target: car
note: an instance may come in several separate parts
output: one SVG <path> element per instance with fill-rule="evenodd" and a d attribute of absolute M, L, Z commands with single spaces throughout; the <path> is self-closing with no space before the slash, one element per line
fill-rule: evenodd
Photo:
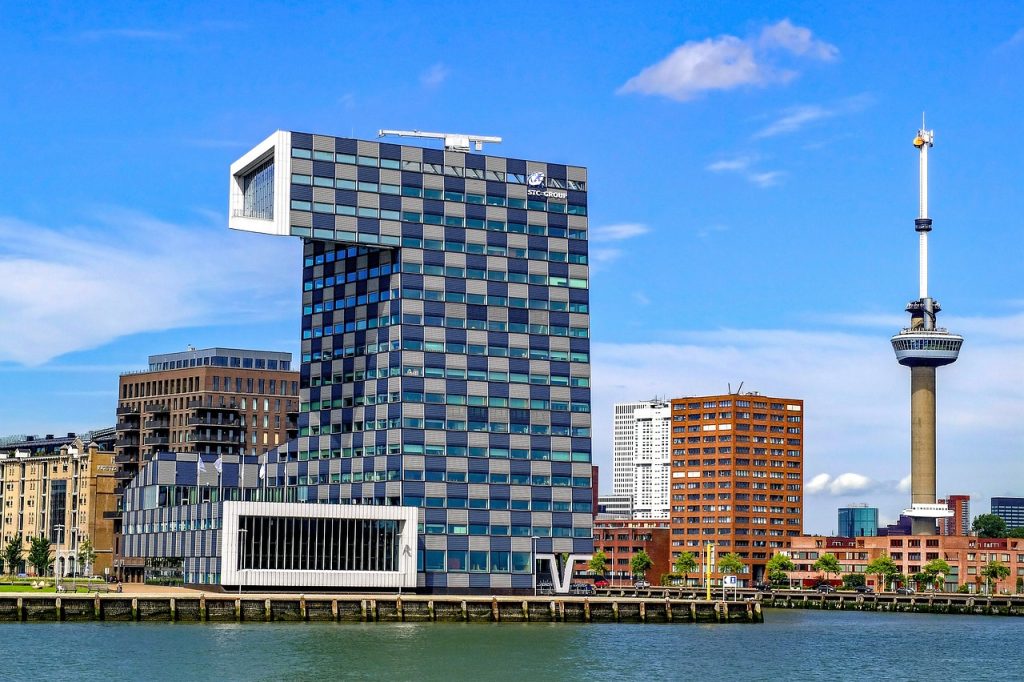
<path fill-rule="evenodd" d="M 772 587 L 771 583 L 767 582 L 759 582 L 754 584 L 754 588 L 759 591 L 764 592 L 772 592 Z"/>
<path fill-rule="evenodd" d="M 911 595 L 915 594 L 915 590 L 910 587 L 900 587 L 895 590 L 895 594 L 904 595 Z"/>
<path fill-rule="evenodd" d="M 855 592 L 862 594 L 875 594 L 874 588 L 866 585 L 859 585 L 855 587 Z"/>
<path fill-rule="evenodd" d="M 572 583 L 570 586 L 570 593 L 576 595 L 581 595 L 585 596 L 594 594 L 595 590 L 594 585 L 587 583 Z"/>
<path fill-rule="evenodd" d="M 817 592 L 825 594 L 829 593 L 833 593 L 837 590 L 833 585 L 826 583 L 822 583 L 817 586 Z"/>
<path fill-rule="evenodd" d="M 647 589 L 650 587 L 650 583 L 644 579 L 636 580 L 634 584 L 635 589 Z"/>
<path fill-rule="evenodd" d="M 608 579 L 604 577 L 599 577 L 594 580 L 594 587 L 602 589 L 609 587 L 610 583 Z"/>

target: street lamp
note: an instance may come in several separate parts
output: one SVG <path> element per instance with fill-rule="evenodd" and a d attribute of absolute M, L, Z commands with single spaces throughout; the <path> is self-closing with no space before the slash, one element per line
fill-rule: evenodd
<path fill-rule="evenodd" d="M 238 528 L 239 537 L 239 546 L 238 591 L 239 595 L 241 595 L 242 589 L 242 568 L 243 564 L 242 559 L 243 558 L 242 554 L 244 546 L 244 540 L 248 531 L 244 528 Z"/>
<path fill-rule="evenodd" d="M 533 595 L 537 597 L 537 564 L 536 547 L 538 536 L 531 536 L 531 548 L 532 570 Z"/>
<path fill-rule="evenodd" d="M 64 525 L 60 524 L 56 524 L 53 528 L 58 533 L 57 538 L 56 559 L 54 567 L 55 573 L 55 591 L 59 591 L 60 587 L 59 579 L 60 577 L 60 570 L 59 565 L 61 541 L 64 529 Z"/>

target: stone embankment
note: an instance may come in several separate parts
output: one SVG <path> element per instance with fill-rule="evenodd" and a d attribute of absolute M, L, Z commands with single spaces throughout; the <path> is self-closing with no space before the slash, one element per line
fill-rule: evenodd
<path fill-rule="evenodd" d="M 0 622 L 47 621 L 70 621 L 259 622 L 288 621 L 386 622 L 496 622 L 653 623 L 763 623 L 761 605 L 755 601 L 715 601 L 642 598 L 394 595 L 234 595 L 201 593 L 197 595 L 67 595 L 45 594 L 7 595 L 0 597 Z"/>

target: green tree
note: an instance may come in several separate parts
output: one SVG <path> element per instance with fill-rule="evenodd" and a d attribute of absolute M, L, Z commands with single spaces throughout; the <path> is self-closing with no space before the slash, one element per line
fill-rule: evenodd
<path fill-rule="evenodd" d="M 1020 594 L 1024 593 L 1024 577 L 1018 576 L 1016 580 L 1016 594 Z"/>
<path fill-rule="evenodd" d="M 868 574 L 876 576 L 878 583 L 878 590 L 883 591 L 887 588 L 892 579 L 895 574 L 899 573 L 899 569 L 896 563 L 887 554 L 883 553 L 878 557 L 867 564 L 864 571 Z"/>
<path fill-rule="evenodd" d="M 988 563 L 981 571 L 981 575 L 986 578 L 989 595 L 993 590 L 993 583 L 997 583 L 1011 574 L 1009 567 L 999 561 L 994 560 Z"/>
<path fill-rule="evenodd" d="M 673 561 L 673 570 L 677 573 L 684 575 L 684 582 L 688 584 L 688 575 L 696 570 L 698 565 L 695 556 L 690 552 L 683 552 Z"/>
<path fill-rule="evenodd" d="M 999 538 L 1006 537 L 1007 529 L 1005 521 L 1000 517 L 994 514 L 983 514 L 976 517 L 972 524 L 972 530 L 976 533 L 978 537 L 989 538 Z"/>
<path fill-rule="evenodd" d="M 717 567 L 719 572 L 725 574 L 738 574 L 744 571 L 745 566 L 739 556 L 734 553 L 728 553 L 718 558 Z"/>
<path fill-rule="evenodd" d="M 863 573 L 849 573 L 842 576 L 843 588 L 850 589 L 855 589 L 856 587 L 865 585 L 867 581 Z"/>
<path fill-rule="evenodd" d="M 597 550 L 592 556 L 592 557 L 588 563 L 589 570 L 595 575 L 600 576 L 604 576 L 607 559 L 605 553 L 601 550 Z"/>
<path fill-rule="evenodd" d="M 634 577 L 638 579 L 643 578 L 648 570 L 653 566 L 653 562 L 650 557 L 643 549 L 633 555 L 630 561 L 630 568 Z"/>
<path fill-rule="evenodd" d="M 90 570 L 96 558 L 96 553 L 93 545 L 90 539 L 87 537 L 80 541 L 77 553 L 77 560 L 80 572 L 85 575 L 89 575 L 91 572 Z"/>
<path fill-rule="evenodd" d="M 769 582 L 776 584 L 786 583 L 789 578 L 788 573 L 796 570 L 796 567 L 787 554 L 777 553 L 768 560 L 766 567 L 766 572 Z"/>
<path fill-rule="evenodd" d="M 53 562 L 51 555 L 51 544 L 48 538 L 41 536 L 30 538 L 30 547 L 28 557 L 28 561 L 34 568 L 37 576 L 45 576 Z"/>
<path fill-rule="evenodd" d="M 837 575 L 841 572 L 842 568 L 837 558 L 832 553 L 823 553 L 813 565 L 814 570 L 820 571 L 824 573 L 827 580 L 830 575 L 835 574 Z"/>
<path fill-rule="evenodd" d="M 933 559 L 927 563 L 922 567 L 922 571 L 927 577 L 926 583 L 934 589 L 942 586 L 945 577 L 951 572 L 951 568 L 947 562 L 941 559 Z"/>
<path fill-rule="evenodd" d="M 1006 537 L 1011 538 L 1024 538 L 1024 528 L 1012 528 L 1007 530 Z"/>
<path fill-rule="evenodd" d="M 5 547 L 2 554 L 5 566 L 9 574 L 15 574 L 23 557 L 22 537 L 20 532 L 10 540 Z"/>

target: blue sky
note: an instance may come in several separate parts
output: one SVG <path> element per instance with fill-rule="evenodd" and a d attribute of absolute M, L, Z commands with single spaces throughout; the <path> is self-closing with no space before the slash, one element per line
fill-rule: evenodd
<path fill-rule="evenodd" d="M 916 293 L 916 153 L 910 143 L 924 109 L 937 136 L 932 158 L 931 290 L 944 306 L 943 323 L 968 338 L 960 362 L 939 372 L 939 491 L 972 493 L 976 511 L 986 511 L 989 495 L 1024 494 L 1024 318 L 1021 171 L 1016 139 L 1024 97 L 1024 6 L 1012 3 L 530 3 L 353 3 L 331 8 L 259 3 L 34 3 L 0 8 L 0 328 L 0 434 L 78 431 L 113 423 L 118 371 L 142 368 L 149 353 L 215 345 L 298 350 L 299 257 L 295 242 L 227 231 L 227 165 L 276 128 L 372 138 L 381 127 L 471 132 L 505 137 L 492 153 L 586 165 L 590 171 L 596 458 L 610 477 L 610 403 L 638 398 L 723 392 L 729 385 L 807 400 L 808 530 L 832 530 L 836 505 L 873 502 L 890 521 L 908 500 L 903 480 L 909 472 L 908 375 L 895 363 L 887 338 L 904 323 L 903 307 Z"/>

